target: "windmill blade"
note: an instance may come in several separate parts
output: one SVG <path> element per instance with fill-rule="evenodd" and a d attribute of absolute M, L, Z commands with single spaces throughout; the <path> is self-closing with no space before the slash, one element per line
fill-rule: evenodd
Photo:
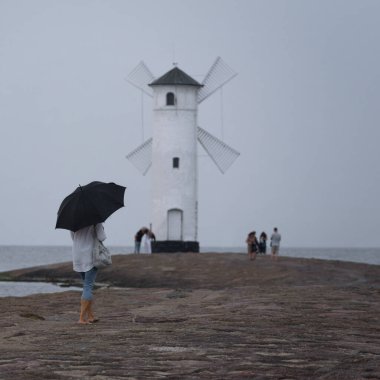
<path fill-rule="evenodd" d="M 152 163 L 152 138 L 150 138 L 126 156 L 127 159 L 144 175 L 147 173 Z"/>
<path fill-rule="evenodd" d="M 198 103 L 200 103 L 208 97 L 237 75 L 219 56 L 217 58 L 202 82 L 203 86 L 198 93 Z"/>
<path fill-rule="evenodd" d="M 140 62 L 132 72 L 127 76 L 126 80 L 131 84 L 141 90 L 146 94 L 150 96 L 151 97 L 153 96 L 151 88 L 147 85 L 150 83 L 155 79 L 153 75 L 143 61 L 140 61 Z"/>
<path fill-rule="evenodd" d="M 198 126 L 198 140 L 202 146 L 219 169 L 223 175 L 238 157 L 241 154 L 217 138 Z"/>

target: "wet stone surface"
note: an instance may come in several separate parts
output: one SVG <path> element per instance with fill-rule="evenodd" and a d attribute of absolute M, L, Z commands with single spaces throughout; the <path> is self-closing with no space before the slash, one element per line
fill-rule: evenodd
<path fill-rule="evenodd" d="M 119 256 L 115 258 L 113 267 L 104 271 L 99 277 L 102 283 L 116 285 L 97 289 L 95 293 L 95 310 L 100 322 L 90 325 L 78 325 L 79 295 L 73 291 L 16 298 L 0 298 L 0 379 L 354 379 L 380 379 L 380 266 L 298 259 L 283 259 L 273 264 L 268 257 L 261 257 L 252 263 L 244 255 L 196 254 L 186 256 L 160 255 L 156 257 Z M 27 279 L 37 278 L 73 279 L 70 263 L 9 273 L 7 277 Z M 131 287 L 131 275 L 144 287 Z M 172 268 L 170 272 L 163 269 Z"/>

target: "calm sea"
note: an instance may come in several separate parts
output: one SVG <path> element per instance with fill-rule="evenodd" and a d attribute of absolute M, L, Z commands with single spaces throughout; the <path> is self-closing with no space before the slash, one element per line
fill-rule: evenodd
<path fill-rule="evenodd" d="M 16 269 L 71 261 L 71 246 L 0 246 L 0 272 Z M 357 262 L 380 265 L 380 248 L 289 248 L 283 247 L 280 252 L 281 256 L 325 259 Z M 0 282 L 0 297 L 13 296 L 23 296 L 38 293 L 44 293 L 64 291 L 72 289 L 79 290 L 78 288 L 62 288 L 58 285 L 42 283 Z M 246 253 L 246 247 L 203 247 L 200 252 L 219 252 Z M 109 247 L 112 254 L 129 254 L 134 251 L 132 247 Z"/>

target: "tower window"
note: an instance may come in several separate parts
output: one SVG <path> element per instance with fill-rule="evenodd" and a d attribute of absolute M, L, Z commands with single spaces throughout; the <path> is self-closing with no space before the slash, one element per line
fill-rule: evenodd
<path fill-rule="evenodd" d="M 177 168 L 178 170 L 179 166 L 179 159 L 178 157 L 174 157 L 173 160 L 173 168 Z"/>
<path fill-rule="evenodd" d="M 175 98 L 174 93 L 170 92 L 166 94 L 166 105 L 175 105 Z"/>

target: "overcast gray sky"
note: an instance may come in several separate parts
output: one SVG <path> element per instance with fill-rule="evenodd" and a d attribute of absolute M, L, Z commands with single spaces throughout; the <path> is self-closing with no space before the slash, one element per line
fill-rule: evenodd
<path fill-rule="evenodd" d="M 278 225 L 285 246 L 380 246 L 379 220 L 380 210 L 378 197 L 380 184 L 379 152 L 380 56 L 380 1 L 362 0 L 180 0 L 0 0 L 0 176 L 0 244 L 71 244 L 66 230 L 55 230 L 56 213 L 63 198 L 78 186 L 94 180 L 111 181 L 127 186 L 126 206 L 110 217 L 106 224 L 109 245 L 131 245 L 137 228 L 150 223 L 150 173 L 143 177 L 124 157 L 143 141 L 141 93 L 125 81 L 126 76 L 142 59 L 157 78 L 171 69 L 174 60 L 188 74 L 201 81 L 216 57 L 221 56 L 239 75 L 199 106 L 199 125 L 239 151 L 241 155 L 225 175 L 220 173 L 209 158 L 199 148 L 199 239 L 201 246 L 242 246 L 248 230 L 269 231 Z M 147 96 L 143 100 L 145 139 L 151 136 L 151 99 Z"/>

